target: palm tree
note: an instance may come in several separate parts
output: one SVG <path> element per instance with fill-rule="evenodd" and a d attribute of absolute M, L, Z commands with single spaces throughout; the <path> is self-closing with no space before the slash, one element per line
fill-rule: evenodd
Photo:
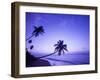
<path fill-rule="evenodd" d="M 54 53 L 58 53 L 59 57 L 63 52 L 64 55 L 65 52 L 63 51 L 68 51 L 66 43 L 65 45 L 63 40 L 60 40 L 56 43 L 58 44 L 53 45 L 55 46 L 55 50 Z"/>
<path fill-rule="evenodd" d="M 57 43 L 57 44 L 54 45 L 55 47 L 54 53 L 53 53 L 39 57 L 37 58 L 42 58 L 52 55 L 56 53 L 58 53 L 59 57 L 60 56 L 62 52 L 64 55 L 65 52 L 63 51 L 67 51 L 68 53 L 67 45 L 63 43 L 65 42 L 63 40 L 59 40 Z"/>
<path fill-rule="evenodd" d="M 30 45 L 32 42 L 33 41 L 28 39 L 30 39 L 34 36 L 35 37 L 39 36 L 39 35 L 44 33 L 44 31 L 43 26 L 37 26 L 39 27 L 34 26 L 34 29 L 31 36 L 27 39 L 26 40 L 26 41 L 29 40 L 28 42 Z M 33 49 L 34 47 L 32 44 L 30 47 L 30 49 Z"/>
<path fill-rule="evenodd" d="M 27 39 L 26 40 L 26 41 L 33 37 L 34 36 L 35 37 L 39 36 L 39 35 L 44 33 L 44 31 L 43 26 L 37 26 L 39 27 L 35 26 L 34 25 L 34 29 L 31 36 Z"/>

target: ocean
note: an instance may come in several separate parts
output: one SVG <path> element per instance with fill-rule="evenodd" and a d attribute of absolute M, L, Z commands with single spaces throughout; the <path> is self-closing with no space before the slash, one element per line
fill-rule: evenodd
<path fill-rule="evenodd" d="M 45 57 L 41 58 L 41 59 L 49 61 L 50 65 L 53 66 L 57 66 L 70 65 L 80 65 L 89 64 L 90 63 L 90 59 L 89 55 L 90 55 L 88 51 L 86 52 L 71 52 L 65 53 L 59 56 L 56 52 L 55 54 Z M 32 53 L 32 55 L 36 56 L 34 57 L 39 57 L 50 54 L 51 53 L 46 54 L 48 53 Z"/>

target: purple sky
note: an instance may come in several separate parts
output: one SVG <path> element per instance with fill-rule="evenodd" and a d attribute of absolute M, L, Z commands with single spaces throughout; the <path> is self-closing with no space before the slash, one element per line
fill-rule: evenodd
<path fill-rule="evenodd" d="M 46 32 L 42 35 L 39 35 L 41 36 L 35 38 L 35 37 L 32 38 L 33 42 L 31 43 L 34 45 L 34 49 L 30 51 L 36 52 L 43 53 L 52 53 L 54 51 L 54 47 L 53 45 L 57 43 L 58 40 L 64 40 L 64 43 L 67 44 L 69 52 L 84 51 L 89 51 L 89 25 L 90 27 L 89 23 L 90 19 L 89 15 L 82 15 L 66 14 L 59 14 L 43 13 L 35 13 L 27 12 L 26 15 L 26 38 L 27 38 L 32 35 L 31 34 L 34 28 L 34 26 L 40 26 L 42 25 L 45 31 Z M 29 44 L 26 42 L 27 47 L 28 47 L 32 44 Z"/>

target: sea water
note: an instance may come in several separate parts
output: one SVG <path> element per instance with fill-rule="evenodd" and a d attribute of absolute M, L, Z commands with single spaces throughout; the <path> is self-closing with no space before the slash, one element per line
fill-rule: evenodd
<path fill-rule="evenodd" d="M 59 56 L 56 52 L 55 54 L 45 57 L 41 58 L 48 61 L 50 61 L 48 62 L 52 65 L 50 66 L 57 66 L 70 65 L 78 65 L 89 64 L 90 62 L 90 56 L 89 58 L 90 55 L 88 51 L 84 52 L 71 52 L 65 53 Z M 34 56 L 39 57 L 46 55 L 47 55 L 47 52 L 46 54 L 44 53 L 32 53 Z M 51 53 L 48 53 L 48 55 L 49 54 Z"/>

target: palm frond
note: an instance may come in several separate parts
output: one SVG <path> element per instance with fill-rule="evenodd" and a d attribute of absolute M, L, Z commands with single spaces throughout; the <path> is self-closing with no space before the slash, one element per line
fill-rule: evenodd
<path fill-rule="evenodd" d="M 55 51 L 54 52 L 58 53 L 59 57 L 63 52 L 64 55 L 65 51 L 69 51 L 67 49 L 67 45 L 66 43 L 65 45 L 63 40 L 59 40 L 58 42 L 57 40 L 57 44 L 54 44 L 55 48 Z"/>

